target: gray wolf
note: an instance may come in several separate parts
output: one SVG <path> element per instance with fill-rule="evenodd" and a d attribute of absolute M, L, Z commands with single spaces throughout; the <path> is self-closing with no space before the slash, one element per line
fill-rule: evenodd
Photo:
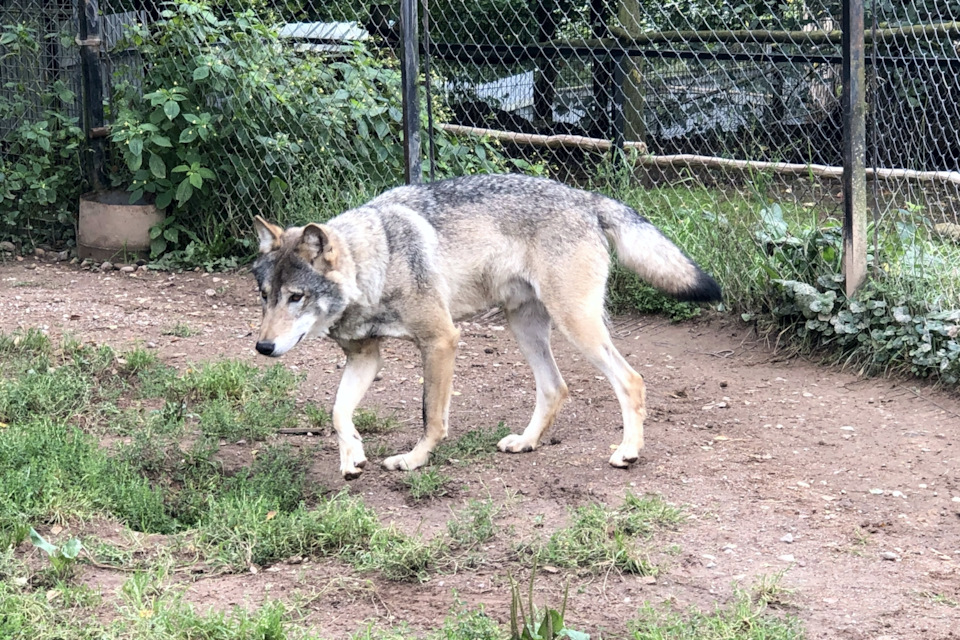
<path fill-rule="evenodd" d="M 497 445 L 504 453 L 535 450 L 569 394 L 549 346 L 553 325 L 611 382 L 622 410 L 624 439 L 608 461 L 615 467 L 629 467 L 642 449 L 645 412 L 645 383 L 614 347 L 605 324 L 604 301 L 612 245 L 619 260 L 650 284 L 682 301 L 720 301 L 720 286 L 638 212 L 615 200 L 545 179 L 515 175 L 478 175 L 391 189 L 363 206 L 345 212 L 325 223 L 284 229 L 256 217 L 260 255 L 252 268 L 261 292 L 263 313 L 256 350 L 265 356 L 280 357 L 306 337 L 327 336 L 341 345 L 347 359 L 331 416 L 339 443 L 341 472 L 346 479 L 358 478 L 367 460 L 351 416 L 382 366 L 379 345 L 385 337 L 412 340 L 422 353 L 424 434 L 411 451 L 384 459 L 386 469 L 413 470 L 425 464 L 436 444 L 448 435 L 448 415 L 459 332 L 454 322 L 499 304 L 536 380 L 536 403 L 531 421 L 522 433 L 505 436 Z"/>

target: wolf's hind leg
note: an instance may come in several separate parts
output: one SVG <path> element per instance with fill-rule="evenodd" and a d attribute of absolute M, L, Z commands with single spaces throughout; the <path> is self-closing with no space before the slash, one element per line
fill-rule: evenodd
<path fill-rule="evenodd" d="M 572 287 L 568 294 L 574 299 L 562 308 L 550 310 L 561 331 L 608 380 L 613 387 L 621 407 L 623 422 L 623 439 L 608 461 L 614 467 L 625 468 L 638 459 L 640 449 L 644 447 L 643 426 L 646 417 L 645 398 L 645 385 L 642 376 L 632 369 L 613 344 L 603 318 L 602 287 L 586 293 L 580 297 Z"/>
<path fill-rule="evenodd" d="M 459 332 L 455 327 L 447 313 L 441 330 L 428 338 L 424 337 L 418 340 L 422 356 L 424 384 L 423 395 L 423 408 L 424 434 L 410 452 L 389 457 L 382 462 L 385 468 L 391 470 L 411 470 L 419 468 L 428 462 L 431 453 L 438 443 L 446 437 L 448 432 L 448 419 L 456 350 L 459 339 Z"/>
<path fill-rule="evenodd" d="M 543 436 L 553 423 L 564 401 L 568 395 L 568 391 L 555 362 L 550 345 L 551 318 L 539 300 L 530 300 L 514 309 L 508 309 L 506 313 L 508 322 L 522 352 L 533 370 L 537 392 L 535 409 L 530 422 L 522 434 L 511 434 L 500 440 L 497 446 L 501 451 L 516 453 L 530 451 L 538 447 Z"/>
<path fill-rule="evenodd" d="M 333 417 L 334 428 L 337 434 L 341 465 L 340 470 L 345 479 L 350 480 L 359 477 L 366 462 L 361 436 L 357 431 L 353 422 L 353 413 L 372 383 L 382 365 L 378 339 L 343 344 L 347 359 L 334 404 Z"/>

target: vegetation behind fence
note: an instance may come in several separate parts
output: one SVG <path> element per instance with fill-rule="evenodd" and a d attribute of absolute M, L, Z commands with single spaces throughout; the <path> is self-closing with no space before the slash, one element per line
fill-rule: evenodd
<path fill-rule="evenodd" d="M 425 0 L 420 4 L 421 94 L 425 178 L 510 170 L 534 173 L 603 191 L 634 204 L 719 277 L 727 292 L 726 308 L 816 345 L 833 344 L 835 353 L 873 367 L 895 367 L 954 381 L 960 373 L 960 227 L 957 220 L 960 152 L 960 116 L 955 98 L 960 92 L 960 2 L 867 3 L 868 196 L 872 208 L 870 282 L 853 301 L 842 294 L 839 171 L 841 142 L 839 1 L 761 3 L 709 1 Z M 249 221 L 255 213 L 284 222 L 323 219 L 403 180 L 398 3 L 247 0 L 188 0 L 172 3 L 107 0 L 100 3 L 103 98 L 108 127 L 106 174 L 113 186 L 154 201 L 169 214 L 154 234 L 154 258 L 169 265 L 228 265 L 250 252 Z M 81 164 L 80 75 L 72 6 L 15 0 L 0 6 L 0 238 L 26 246 L 71 244 L 79 194 L 87 188 Z M 612 304 L 661 310 L 669 303 L 618 270 L 611 291 Z M 696 311 L 672 304 L 670 311 L 679 317 Z"/>

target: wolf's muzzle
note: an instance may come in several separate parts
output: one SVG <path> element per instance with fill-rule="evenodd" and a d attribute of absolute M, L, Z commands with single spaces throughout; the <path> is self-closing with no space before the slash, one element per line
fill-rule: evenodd
<path fill-rule="evenodd" d="M 255 349 L 261 354 L 267 356 L 272 356 L 275 349 L 275 342 L 257 341 Z"/>

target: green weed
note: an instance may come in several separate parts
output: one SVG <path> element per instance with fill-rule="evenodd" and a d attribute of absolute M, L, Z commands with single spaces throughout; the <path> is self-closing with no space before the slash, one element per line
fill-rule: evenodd
<path fill-rule="evenodd" d="M 648 603 L 640 609 L 638 618 L 629 623 L 633 640 L 802 640 L 805 636 L 802 626 L 795 617 L 789 616 L 781 618 L 768 613 L 763 605 L 754 605 L 747 594 L 738 593 L 734 603 L 726 607 L 717 606 L 713 612 L 707 613 L 692 609 L 683 614 L 658 610 Z"/>
<path fill-rule="evenodd" d="M 195 329 L 183 322 L 177 322 L 177 323 L 164 329 L 161 333 L 161 335 L 178 337 L 181 338 L 187 338 L 199 335 L 200 331 Z"/>
<path fill-rule="evenodd" d="M 390 433 L 400 428 L 400 424 L 393 415 L 385 417 L 380 417 L 374 410 L 360 408 L 355 411 L 353 418 L 354 424 L 358 432 L 365 435 L 380 435 Z"/>
<path fill-rule="evenodd" d="M 525 611 L 519 586 L 510 575 L 511 597 L 510 618 L 511 640 L 552 640 L 562 638 L 568 638 L 572 640 L 589 640 L 590 635 L 566 627 L 565 616 L 569 585 L 565 586 L 563 601 L 559 610 L 548 607 L 543 608 L 538 614 L 533 598 L 534 582 L 536 574 L 536 562 L 531 572 L 528 594 L 528 604 Z"/>
<path fill-rule="evenodd" d="M 488 541 L 496 535 L 497 527 L 494 520 L 499 510 L 491 500 L 474 500 L 469 501 L 465 508 L 458 512 L 454 513 L 454 518 L 447 523 L 448 535 L 459 547 L 470 548 Z"/>
<path fill-rule="evenodd" d="M 637 497 L 628 493 L 624 506 L 612 512 L 599 504 L 592 504 L 575 509 L 571 514 L 572 522 L 568 527 L 555 532 L 539 552 L 540 557 L 544 562 L 561 567 L 583 567 L 598 571 L 613 568 L 629 573 L 644 575 L 656 575 L 658 569 L 645 556 L 639 548 L 637 538 L 649 536 L 658 528 L 674 524 L 680 520 L 679 510 L 666 504 L 659 496 Z"/>
<path fill-rule="evenodd" d="M 451 478 L 433 468 L 428 468 L 409 472 L 402 476 L 402 482 L 407 486 L 411 499 L 417 502 L 427 499 L 442 497 L 448 494 L 448 488 Z"/>
<path fill-rule="evenodd" d="M 480 428 L 468 431 L 455 441 L 449 442 L 444 442 L 437 446 L 432 455 L 433 462 L 438 464 L 449 463 L 465 464 L 487 456 L 493 455 L 496 451 L 496 443 L 511 432 L 502 420 L 495 428 Z"/>

